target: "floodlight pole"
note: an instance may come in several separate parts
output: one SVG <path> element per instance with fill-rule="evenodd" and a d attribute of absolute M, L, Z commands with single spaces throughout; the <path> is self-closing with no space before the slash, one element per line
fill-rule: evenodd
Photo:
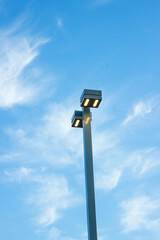
<path fill-rule="evenodd" d="M 84 148 L 84 153 L 85 171 L 85 175 L 86 195 L 87 215 L 88 235 L 88 240 L 97 240 L 97 232 L 96 215 L 95 200 L 94 181 L 93 164 L 92 145 L 91 126 L 91 117 L 90 108 L 88 107 L 84 107 L 82 108 L 83 112 L 83 128 Z"/>

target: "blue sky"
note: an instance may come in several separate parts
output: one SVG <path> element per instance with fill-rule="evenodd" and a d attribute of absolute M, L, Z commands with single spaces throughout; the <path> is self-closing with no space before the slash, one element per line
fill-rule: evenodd
<path fill-rule="evenodd" d="M 97 220 L 99 240 L 160 240 L 160 192 L 159 188 L 160 160 L 160 128 L 159 124 L 160 114 L 160 28 L 160 2 L 156 0 L 115 0 L 57 1 L 0 0 L 0 174 L 0 187 L 1 191 L 0 210 L 0 235 L 2 240 L 51 240 L 87 240 L 83 148 L 83 138 L 81 129 L 72 129 L 70 125 L 71 117 L 75 109 L 80 110 L 80 96 L 84 88 L 103 90 L 103 100 L 99 108 L 92 111 L 93 117 L 92 126 Z"/>

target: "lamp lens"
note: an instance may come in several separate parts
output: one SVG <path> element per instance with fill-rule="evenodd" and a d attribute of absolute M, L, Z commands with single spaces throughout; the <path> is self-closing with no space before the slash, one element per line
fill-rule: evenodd
<path fill-rule="evenodd" d="M 89 103 L 90 99 L 86 99 L 84 103 L 85 108 Z"/>
<path fill-rule="evenodd" d="M 75 124 L 75 128 L 76 126 L 77 128 L 80 122 L 80 120 L 76 120 Z"/>
<path fill-rule="evenodd" d="M 100 100 L 95 100 L 93 106 L 94 107 L 96 107 L 98 105 L 99 101 Z"/>

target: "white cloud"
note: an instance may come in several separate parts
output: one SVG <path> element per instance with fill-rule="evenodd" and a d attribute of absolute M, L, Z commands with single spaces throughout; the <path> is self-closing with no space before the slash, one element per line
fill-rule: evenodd
<path fill-rule="evenodd" d="M 101 189 L 107 191 L 114 189 L 118 184 L 121 174 L 121 171 L 117 169 L 114 169 L 109 172 L 109 171 L 105 173 L 104 172 L 100 172 L 95 175 L 96 179 L 95 180 L 96 188 Z"/>
<path fill-rule="evenodd" d="M 141 117 L 145 116 L 145 115 L 150 113 L 152 111 L 152 107 L 150 103 L 149 102 L 145 103 L 144 102 L 141 102 L 137 103 L 134 107 L 133 112 L 127 116 L 127 117 L 123 122 L 123 124 L 126 124 L 131 121 L 135 118 L 140 116 Z"/>
<path fill-rule="evenodd" d="M 10 161 L 17 160 L 19 156 L 19 153 L 11 153 L 9 154 L 4 154 L 0 155 L 0 162 L 5 162 Z"/>
<path fill-rule="evenodd" d="M 122 217 L 121 219 L 121 223 L 123 226 L 124 232 L 129 232 L 137 230 L 145 229 L 153 231 L 158 229 L 160 222 L 159 214 L 160 212 L 160 205 L 159 200 L 153 200 L 146 196 L 142 196 L 130 200 L 121 202 L 121 207 L 123 211 Z"/>
<path fill-rule="evenodd" d="M 43 226 L 47 226 L 52 224 L 58 219 L 61 217 L 62 209 L 65 209 L 71 206 L 73 206 L 73 204 L 75 200 L 70 191 L 68 187 L 68 185 L 67 180 L 63 177 L 58 177 L 52 176 L 50 177 L 45 178 L 47 179 L 43 179 L 43 184 L 41 181 L 41 186 L 37 191 L 36 193 L 31 196 L 28 200 L 29 203 L 34 204 L 37 209 L 38 207 L 38 215 L 35 219 L 38 224 Z"/>
<path fill-rule="evenodd" d="M 30 168 L 22 167 L 17 169 L 11 170 L 5 170 L 4 172 L 8 180 L 13 182 L 25 183 L 30 185 L 30 192 L 27 198 L 26 202 L 33 207 L 33 212 L 37 215 L 34 219 L 35 223 L 39 225 L 44 227 L 49 226 L 59 219 L 62 215 L 63 210 L 72 207 L 80 201 L 80 198 L 69 188 L 68 183 L 65 177 L 60 175 L 47 174 L 44 170 L 38 172 L 35 170 Z"/>
<path fill-rule="evenodd" d="M 58 18 L 56 19 L 57 25 L 58 28 L 62 28 L 63 27 L 63 23 L 62 18 Z"/>
<path fill-rule="evenodd" d="M 39 126 L 28 128 L 30 127 L 15 129 L 17 130 L 11 129 L 8 130 L 9 135 L 15 140 L 19 142 L 20 146 L 22 146 L 18 148 L 23 149 L 22 153 L 24 157 L 24 151 L 25 153 L 25 158 L 31 159 L 30 162 L 43 161 L 41 162 L 49 163 L 54 165 L 63 166 L 70 164 L 79 164 L 78 159 L 83 156 L 83 146 L 82 129 L 75 129 L 71 128 L 71 117 L 73 113 L 73 108 L 71 109 L 69 103 L 65 104 L 53 104 L 50 108 L 48 112 L 43 117 Z"/>
<path fill-rule="evenodd" d="M 61 235 L 61 234 L 60 230 L 54 227 L 52 227 L 49 232 L 49 237 L 50 239 L 59 240 L 59 239 Z"/>
<path fill-rule="evenodd" d="M 22 167 L 13 171 L 9 171 L 5 170 L 4 172 L 6 176 L 7 176 L 10 181 L 15 181 L 20 182 L 25 179 L 28 179 L 28 176 L 30 181 L 30 175 L 33 171 L 33 170 L 29 168 Z"/>
<path fill-rule="evenodd" d="M 16 104 L 22 104 L 30 101 L 34 97 L 37 92 L 39 87 L 37 87 L 31 83 L 24 71 L 29 64 L 37 57 L 39 53 L 38 50 L 39 46 L 44 44 L 48 41 L 45 39 L 35 39 L 24 34 L 18 32 L 19 25 L 17 22 L 17 25 L 5 30 L 1 30 L 0 35 L 0 90 L 1 88 L 0 95 L 0 107 L 11 107 Z"/>
<path fill-rule="evenodd" d="M 127 169 L 130 166 L 135 176 L 135 172 L 136 174 L 136 175 L 140 176 L 148 172 L 151 172 L 157 165 L 157 168 L 160 164 L 159 157 L 159 149 L 153 148 L 149 148 L 147 149 L 136 151 L 130 154 L 127 159 L 126 165 Z"/>
<path fill-rule="evenodd" d="M 114 132 L 105 130 L 101 131 L 95 129 L 95 131 L 93 133 L 93 152 L 95 157 L 102 155 L 107 151 L 110 149 L 113 149 L 116 145 L 118 143 L 119 139 L 116 133 L 114 133 Z"/>
<path fill-rule="evenodd" d="M 83 150 L 83 142 L 82 129 L 75 129 L 71 128 L 71 117 L 75 108 L 75 103 L 66 100 L 65 103 L 57 103 L 50 105 L 49 109 L 46 114 L 44 114 L 39 123 L 38 126 L 23 126 L 18 129 L 10 129 L 9 133 L 16 142 L 18 155 L 18 159 L 22 159 L 21 161 L 25 162 L 27 160 L 31 164 L 36 162 L 40 162 L 47 166 L 53 165 L 60 168 L 72 164 L 79 168 L 82 168 Z M 151 169 L 155 169 L 155 167 L 159 165 L 159 150 L 154 148 L 143 149 L 138 151 L 134 150 L 127 151 L 120 141 L 123 136 L 121 127 L 119 128 L 108 130 L 104 129 L 105 125 L 102 129 L 93 129 L 93 152 L 96 175 L 96 187 L 101 190 L 108 191 L 114 188 L 118 185 L 122 172 L 133 177 L 140 177 L 146 173 L 151 173 Z M 104 108 L 105 113 L 108 112 Z M 103 121 L 102 125 L 104 125 Z"/>

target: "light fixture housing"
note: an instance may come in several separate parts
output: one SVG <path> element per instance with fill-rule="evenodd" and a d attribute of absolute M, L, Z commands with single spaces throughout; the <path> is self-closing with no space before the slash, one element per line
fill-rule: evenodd
<path fill-rule="evenodd" d="M 99 108 L 98 107 L 102 99 L 102 91 L 98 90 L 96 90 L 84 89 L 84 90 L 80 98 L 80 101 L 81 107 Z"/>
<path fill-rule="evenodd" d="M 83 127 L 83 123 L 82 119 L 83 121 L 82 111 L 78 111 L 76 110 L 73 115 L 71 121 L 71 126 L 74 127 L 82 128 Z"/>

